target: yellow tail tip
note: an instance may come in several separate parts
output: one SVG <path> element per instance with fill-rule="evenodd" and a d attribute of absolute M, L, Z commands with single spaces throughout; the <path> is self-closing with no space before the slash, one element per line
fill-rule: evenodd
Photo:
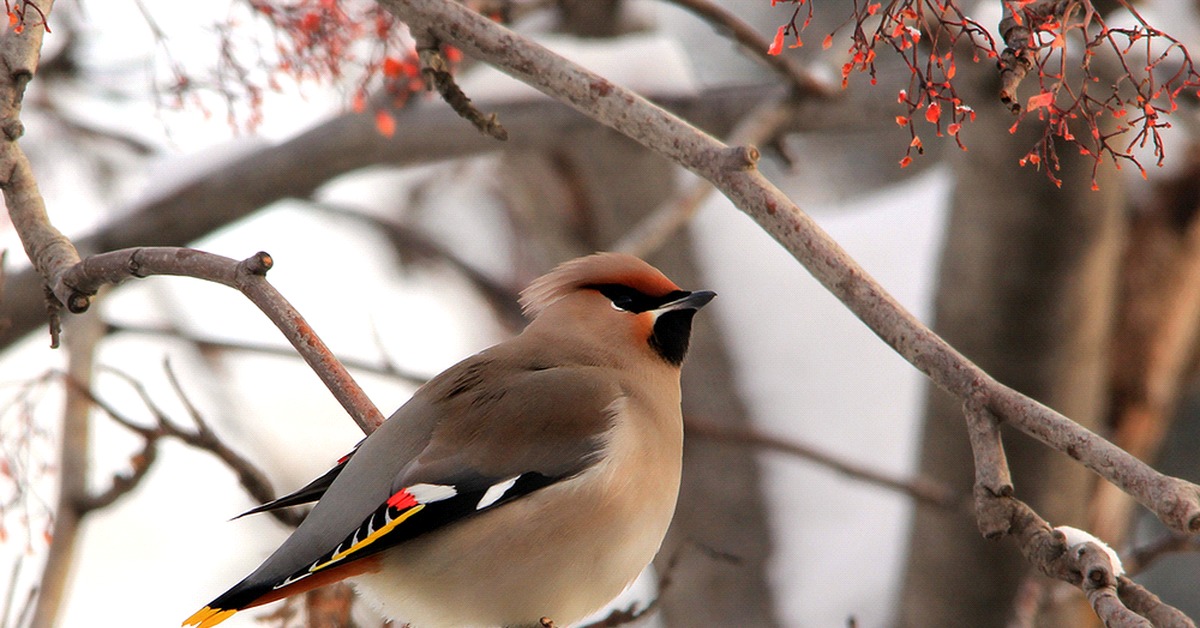
<path fill-rule="evenodd" d="M 197 628 L 210 628 L 219 624 L 236 613 L 237 609 L 228 609 L 212 608 L 207 606 L 194 614 L 183 622 L 182 626 L 194 626 Z"/>

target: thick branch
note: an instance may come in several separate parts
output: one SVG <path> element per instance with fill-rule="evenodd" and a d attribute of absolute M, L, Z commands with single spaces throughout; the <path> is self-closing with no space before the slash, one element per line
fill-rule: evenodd
<path fill-rule="evenodd" d="M 83 304 L 68 302 L 69 290 L 61 280 L 63 274 L 80 259 L 74 247 L 49 221 L 43 200 L 27 157 L 16 142 L 25 132 L 20 117 L 25 89 L 37 69 L 45 27 L 44 20 L 53 6 L 53 0 L 39 0 L 33 10 L 26 8 L 20 29 L 9 27 L 0 36 L 0 152 L 0 185 L 11 220 L 34 267 L 59 300 L 73 309 Z"/>
<path fill-rule="evenodd" d="M 962 400 L 979 393 L 980 403 L 999 418 L 1073 458 L 1128 492 L 1158 515 L 1168 526 L 1181 531 L 1200 531 L 1200 486 L 1162 475 L 1066 417 L 995 381 L 925 326 L 892 297 L 806 214 L 757 170 L 748 168 L 741 149 L 731 148 L 635 94 L 560 57 L 456 3 L 433 0 L 379 0 L 386 7 L 416 30 L 425 30 L 579 110 L 712 181 L 734 204 L 753 218 L 881 338 L 941 387 Z"/>

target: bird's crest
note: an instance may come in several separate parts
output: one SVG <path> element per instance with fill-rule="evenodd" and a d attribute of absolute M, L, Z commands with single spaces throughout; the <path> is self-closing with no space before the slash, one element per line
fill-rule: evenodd
<path fill-rule="evenodd" d="M 524 312 L 530 319 L 534 318 L 559 299 L 588 285 L 618 284 L 630 287 L 650 296 L 660 296 L 679 290 L 678 286 L 655 268 L 637 257 L 625 254 L 604 252 L 564 262 L 550 272 L 535 280 L 521 293 L 520 302 Z"/>

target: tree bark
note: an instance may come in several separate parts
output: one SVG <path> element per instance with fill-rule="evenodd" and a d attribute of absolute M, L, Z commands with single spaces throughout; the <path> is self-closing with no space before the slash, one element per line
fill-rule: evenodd
<path fill-rule="evenodd" d="M 953 162 L 956 182 L 935 304 L 935 331 L 995 378 L 1095 430 L 1102 427 L 1106 409 L 1108 350 L 1116 293 L 1116 275 L 1123 239 L 1121 180 L 1106 167 L 1097 174 L 1100 192 L 1090 191 L 1092 161 L 1064 148 L 1061 190 L 1033 165 L 1018 169 L 1017 162 L 1035 144 L 1039 124 L 1029 119 L 1015 136 L 1007 132 L 1014 119 L 996 104 L 980 108 L 978 120 L 961 131 L 969 151 Z M 1017 586 L 1029 568 L 1013 548 L 984 540 L 974 524 L 959 513 L 917 504 L 903 586 L 900 624 L 904 626 L 1005 626 Z M 1026 501 L 1054 525 L 1085 526 L 1091 477 L 1082 467 L 1024 436 L 1006 431 L 1007 456 L 1015 477 L 1017 497 Z M 960 402 L 939 390 L 930 389 L 920 464 L 921 472 L 971 492 L 973 465 Z M 1086 605 L 1070 605 L 1041 615 L 1047 626 L 1086 625 Z M 970 103 L 996 101 L 994 81 L 977 79 Z"/>

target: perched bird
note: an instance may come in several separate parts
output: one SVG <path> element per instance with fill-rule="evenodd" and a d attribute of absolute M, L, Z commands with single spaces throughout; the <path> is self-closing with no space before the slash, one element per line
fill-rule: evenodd
<path fill-rule="evenodd" d="M 545 616 L 564 626 L 596 611 L 626 588 L 657 553 L 672 516 L 680 481 L 682 446 L 679 369 L 688 347 L 693 315 L 716 295 L 708 291 L 686 292 L 642 260 L 623 254 L 600 253 L 564 263 L 531 284 L 521 295 L 522 307 L 533 320 L 520 335 L 466 359 L 432 379 L 335 467 L 299 490 L 249 511 L 254 513 L 319 500 L 295 532 L 255 571 L 184 622 L 185 626 L 213 627 L 237 612 L 348 578 L 385 615 L 418 627 L 535 626 Z"/>

